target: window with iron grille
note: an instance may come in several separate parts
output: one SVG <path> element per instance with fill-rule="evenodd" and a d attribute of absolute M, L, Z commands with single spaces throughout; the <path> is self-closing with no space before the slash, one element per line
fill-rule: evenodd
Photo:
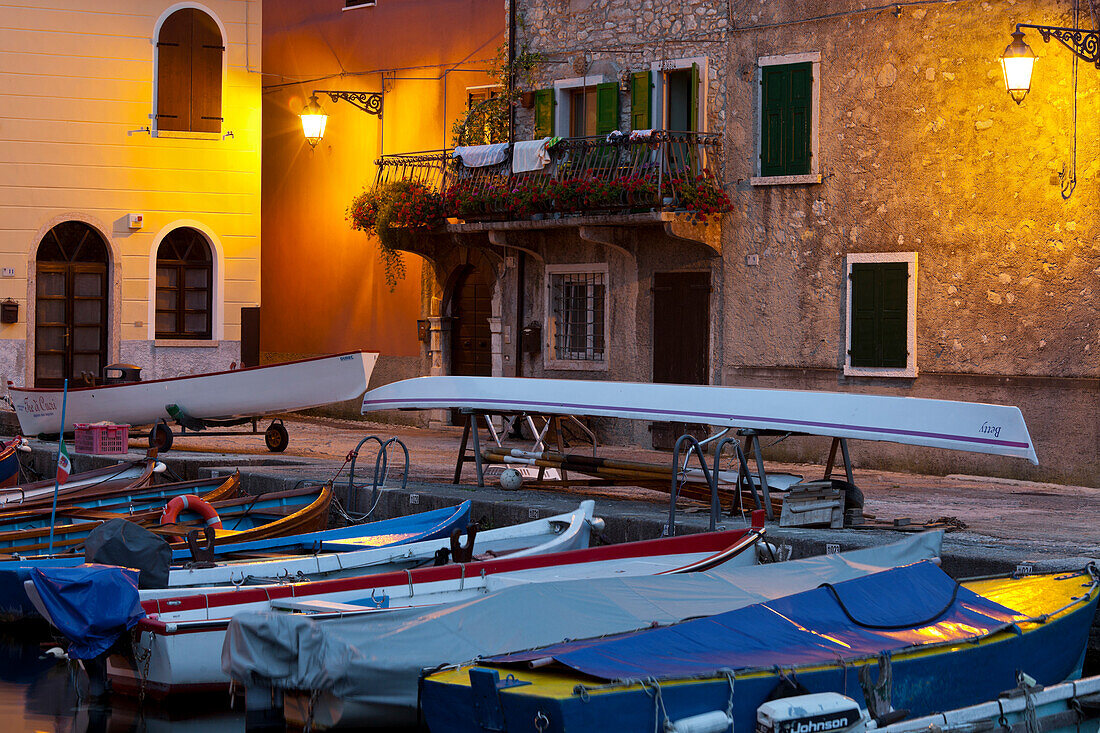
<path fill-rule="evenodd" d="M 548 306 L 551 362 L 579 362 L 591 368 L 606 363 L 607 299 L 607 270 L 597 265 L 548 267 Z"/>

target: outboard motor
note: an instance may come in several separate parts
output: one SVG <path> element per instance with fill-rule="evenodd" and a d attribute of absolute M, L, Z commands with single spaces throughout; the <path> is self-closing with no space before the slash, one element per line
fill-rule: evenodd
<path fill-rule="evenodd" d="M 85 562 L 133 568 L 139 571 L 139 589 L 167 588 L 169 572 L 172 561 L 172 549 L 163 539 L 135 523 L 117 517 L 94 529 L 85 541 Z"/>
<path fill-rule="evenodd" d="M 133 364 L 119 363 L 115 363 L 103 367 L 101 380 L 103 384 L 115 384 L 137 382 L 141 381 L 140 373 L 141 368 Z"/>
<path fill-rule="evenodd" d="M 762 704 L 757 710 L 756 733 L 833 733 L 862 731 L 866 725 L 866 719 L 859 705 L 852 698 L 830 692 L 794 696 L 773 700 Z"/>

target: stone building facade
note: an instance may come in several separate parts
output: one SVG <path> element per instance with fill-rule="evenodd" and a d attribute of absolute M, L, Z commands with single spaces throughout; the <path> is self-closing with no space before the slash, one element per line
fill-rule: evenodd
<path fill-rule="evenodd" d="M 992 402 L 1020 406 L 1038 449 L 1040 467 L 1005 459 L 871 443 L 852 446 L 857 464 L 946 473 L 980 473 L 1095 484 L 1099 472 L 1100 314 L 1095 291 L 1100 270 L 1100 231 L 1095 213 L 1099 171 L 1097 70 L 1084 62 L 1075 70 L 1071 51 L 1032 32 L 1027 39 L 1038 56 L 1031 92 L 1020 106 L 1006 94 L 998 61 L 1015 23 L 1087 27 L 1092 21 L 1069 2 L 921 2 L 870 10 L 855 2 L 626 2 L 622 0 L 520 0 L 517 48 L 540 55 L 532 85 L 536 104 L 517 110 L 519 140 L 545 134 L 549 108 L 555 135 L 575 135 L 584 121 L 575 106 L 591 90 L 618 85 L 619 130 L 628 134 L 640 119 L 657 129 L 676 118 L 721 138 L 721 155 L 709 158 L 733 206 L 719 223 L 701 227 L 683 219 L 621 215 L 543 221 L 461 222 L 448 225 L 447 256 L 473 252 L 491 264 L 492 373 L 506 375 L 660 381 L 664 353 L 682 344 L 667 310 L 706 311 L 703 383 L 854 392 Z M 605 292 L 604 358 L 580 363 L 554 359 L 554 277 L 574 272 L 595 273 Z M 769 123 L 776 109 L 795 115 L 806 158 L 789 169 L 774 164 Z M 434 372 L 448 374 L 447 291 L 435 292 Z M 821 459 L 821 442 L 788 440 L 774 456 Z M 648 118 L 638 118 L 634 79 L 645 71 L 651 80 Z M 689 118 L 672 108 L 691 68 Z M 790 76 L 789 96 L 775 102 L 768 92 Z M 645 426 L 636 426 L 621 439 L 648 441 Z M 864 295 L 884 289 L 888 295 L 869 305 Z"/>

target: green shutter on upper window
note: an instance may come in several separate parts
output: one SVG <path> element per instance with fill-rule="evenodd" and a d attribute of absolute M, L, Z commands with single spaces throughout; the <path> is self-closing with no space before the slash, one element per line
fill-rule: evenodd
<path fill-rule="evenodd" d="M 906 368 L 908 361 L 908 264 L 896 263 L 856 263 L 852 264 L 850 280 L 852 311 L 850 315 L 851 325 L 850 364 L 854 367 L 875 367 Z"/>
<path fill-rule="evenodd" d="M 554 132 L 554 118 L 553 111 L 554 103 L 553 92 L 550 88 L 535 91 L 535 101 L 534 108 L 535 124 L 534 135 L 535 139 L 552 136 Z"/>
<path fill-rule="evenodd" d="M 761 74 L 762 91 L 761 138 L 761 176 L 768 176 L 808 174 L 811 169 L 812 109 L 813 70 L 811 62 L 797 64 L 763 67 Z"/>
<path fill-rule="evenodd" d="M 691 69 L 691 81 L 689 89 L 689 117 L 690 131 L 694 132 L 700 130 L 699 123 L 699 94 L 700 84 L 699 67 L 697 63 L 693 63 Z"/>
<path fill-rule="evenodd" d="M 812 86 L 812 63 L 790 65 L 790 90 L 788 120 L 790 133 L 785 138 L 790 147 L 787 156 L 787 167 L 791 175 L 810 173 L 811 142 Z"/>
<path fill-rule="evenodd" d="M 600 83 L 596 87 L 597 109 L 597 134 L 606 134 L 619 129 L 619 90 L 617 82 Z"/>
<path fill-rule="evenodd" d="M 631 129 L 635 130 L 650 129 L 651 125 L 650 117 L 652 83 L 651 78 L 651 71 L 635 72 L 631 76 Z"/>

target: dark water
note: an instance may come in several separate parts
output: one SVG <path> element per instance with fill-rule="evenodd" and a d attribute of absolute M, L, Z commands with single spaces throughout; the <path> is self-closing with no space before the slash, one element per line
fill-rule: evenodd
<path fill-rule="evenodd" d="M 51 733 L 58 732 L 85 733 L 163 731 L 225 731 L 242 732 L 245 728 L 244 712 L 231 710 L 222 698 L 184 701 L 171 707 L 160 707 L 150 704 L 139 706 L 137 700 L 122 698 L 92 700 L 89 696 L 86 675 L 76 665 L 44 655 L 44 650 L 52 645 L 42 628 L 30 628 L 0 633 L 0 733 Z"/>

